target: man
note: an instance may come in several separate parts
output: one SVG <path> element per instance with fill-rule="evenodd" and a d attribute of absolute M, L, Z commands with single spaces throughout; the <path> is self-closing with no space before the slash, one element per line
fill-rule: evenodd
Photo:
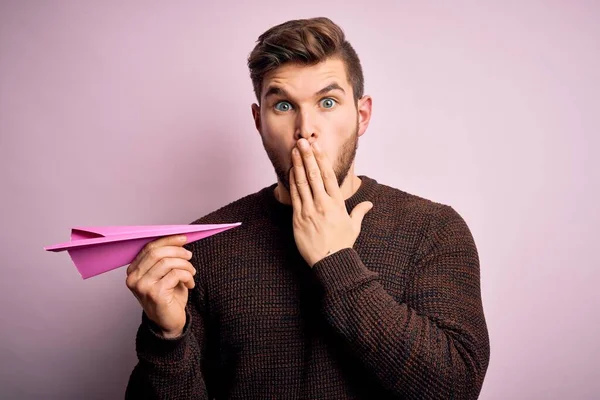
<path fill-rule="evenodd" d="M 278 177 L 277 183 L 232 203 L 194 222 L 199 223 L 243 222 L 241 226 L 189 245 L 179 236 L 159 239 L 145 247 L 127 270 L 127 284 L 143 306 L 142 322 L 137 335 L 136 346 L 139 362 L 132 373 L 127 390 L 128 398 L 199 399 L 245 398 L 250 399 L 477 399 L 489 362 L 489 342 L 480 293 L 479 263 L 476 247 L 466 223 L 451 207 L 438 204 L 381 184 L 368 177 L 354 175 L 354 159 L 359 137 L 365 133 L 371 116 L 372 98 L 363 94 L 363 77 L 359 59 L 339 27 L 326 18 L 290 21 L 274 27 L 261 35 L 247 62 L 258 102 L 251 107 L 255 124 Z"/>

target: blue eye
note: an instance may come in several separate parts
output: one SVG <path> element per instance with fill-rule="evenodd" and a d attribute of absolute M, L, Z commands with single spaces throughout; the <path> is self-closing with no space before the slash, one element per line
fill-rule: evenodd
<path fill-rule="evenodd" d="M 275 109 L 279 111 L 286 112 L 290 110 L 291 110 L 292 107 L 290 103 L 286 101 L 280 101 L 282 102 L 278 102 L 275 106 Z"/>
<path fill-rule="evenodd" d="M 322 107 L 328 109 L 332 108 L 335 106 L 336 102 L 335 100 L 330 98 L 326 98 L 325 100 L 324 98 L 321 102 Z"/>

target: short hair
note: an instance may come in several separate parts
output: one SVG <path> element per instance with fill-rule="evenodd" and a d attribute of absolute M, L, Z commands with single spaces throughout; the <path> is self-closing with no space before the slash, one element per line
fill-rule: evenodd
<path fill-rule="evenodd" d="M 364 80 L 363 73 L 359 58 L 351 44 L 346 40 L 343 30 L 329 19 L 324 17 L 317 18 L 291 20 L 275 26 L 260 35 L 254 48 L 248 58 L 248 66 L 256 98 L 260 105 L 261 92 L 264 78 L 266 74 L 287 63 L 298 63 L 306 65 L 313 65 L 334 57 L 339 57 L 344 62 L 349 82 L 353 89 L 355 102 L 363 96 L 364 88 Z"/>

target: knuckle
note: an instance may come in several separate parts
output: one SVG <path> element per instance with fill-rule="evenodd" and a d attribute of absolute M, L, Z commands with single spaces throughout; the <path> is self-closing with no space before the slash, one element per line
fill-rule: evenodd
<path fill-rule="evenodd" d="M 178 269 L 180 270 L 173 270 L 174 284 L 175 286 L 179 285 L 180 282 L 186 282 L 188 277 L 189 273 L 190 272 L 182 270 Z"/>
<path fill-rule="evenodd" d="M 149 294 L 150 289 L 149 285 L 142 280 L 141 280 L 134 284 L 134 290 L 139 294 L 143 296 L 145 296 Z"/>
<path fill-rule="evenodd" d="M 172 278 L 176 278 L 178 277 L 176 269 L 170 269 L 164 276 L 161 280 L 160 282 L 164 282 L 163 283 Z"/>
<path fill-rule="evenodd" d="M 328 171 L 323 171 L 322 174 L 323 178 L 326 180 L 332 179 L 334 174 L 332 172 Z"/>
<path fill-rule="evenodd" d="M 318 180 L 320 177 L 320 171 L 316 169 L 311 169 L 313 170 L 309 170 L 308 175 L 309 179 L 313 181 Z"/>
<path fill-rule="evenodd" d="M 308 183 L 307 179 L 303 177 L 302 178 L 298 178 L 296 181 L 297 186 L 306 186 Z"/>
<path fill-rule="evenodd" d="M 150 253 L 151 251 L 157 247 L 155 241 L 151 241 L 144 246 L 143 251 L 147 252 L 145 253 Z"/>
<path fill-rule="evenodd" d="M 131 290 L 133 290 L 135 287 L 135 280 L 134 280 L 132 275 L 128 275 L 126 279 L 126 286 Z"/>
<path fill-rule="evenodd" d="M 147 254 L 149 259 L 156 260 L 160 258 L 160 253 L 158 248 L 157 247 L 153 247 L 150 249 L 149 250 Z"/>
<path fill-rule="evenodd" d="M 164 258 L 160 258 L 155 264 L 155 267 L 160 269 L 167 268 L 168 268 L 169 264 L 168 259 Z"/>

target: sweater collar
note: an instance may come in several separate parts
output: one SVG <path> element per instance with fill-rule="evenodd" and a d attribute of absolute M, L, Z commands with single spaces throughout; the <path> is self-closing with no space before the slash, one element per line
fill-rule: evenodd
<path fill-rule="evenodd" d="M 345 200 L 346 209 L 350 213 L 355 206 L 365 201 L 374 201 L 378 185 L 377 181 L 369 177 L 362 175 L 358 175 L 361 182 L 360 186 L 352 196 Z M 278 184 L 275 183 L 261 190 L 260 195 L 263 200 L 265 208 L 267 208 L 270 214 L 280 218 L 291 217 L 293 210 L 292 206 L 280 202 L 275 198 L 274 190 Z"/>

